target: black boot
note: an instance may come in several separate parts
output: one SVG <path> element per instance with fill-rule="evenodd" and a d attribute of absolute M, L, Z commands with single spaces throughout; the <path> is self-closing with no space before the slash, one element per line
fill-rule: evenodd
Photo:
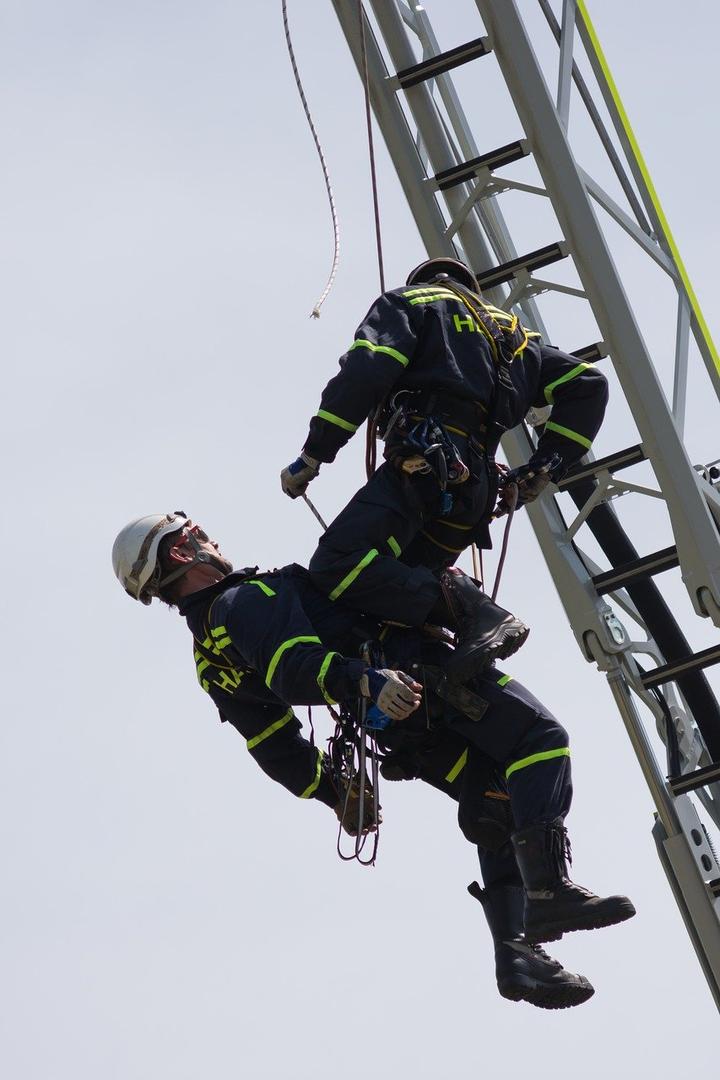
<path fill-rule="evenodd" d="M 568 877 L 566 858 L 570 855 L 569 841 L 561 817 L 552 822 L 538 824 L 512 834 L 512 843 L 525 888 L 525 936 L 529 942 L 544 942 L 557 940 L 564 932 L 594 929 L 615 924 L 630 918 L 636 913 L 631 900 L 623 896 L 599 897 L 572 882 Z"/>
<path fill-rule="evenodd" d="M 494 941 L 497 985 L 500 995 L 509 1000 L 526 1001 L 539 1008 L 552 1009 L 568 1008 L 585 1003 L 594 993 L 594 987 L 585 977 L 568 972 L 538 945 L 526 943 L 523 934 L 523 917 L 524 895 L 521 886 L 495 885 L 484 891 L 474 881 L 467 889 L 482 905 Z"/>
<path fill-rule="evenodd" d="M 440 579 L 444 603 L 452 619 L 451 629 L 455 629 L 457 637 L 456 647 L 446 669 L 448 677 L 452 682 L 463 683 L 496 660 L 507 658 L 519 649 L 529 635 L 529 628 L 511 613 L 495 604 L 470 578 L 454 566 L 441 572 Z"/>

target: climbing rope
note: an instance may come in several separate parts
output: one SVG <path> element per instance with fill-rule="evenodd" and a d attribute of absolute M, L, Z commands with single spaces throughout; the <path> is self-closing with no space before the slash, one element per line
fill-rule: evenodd
<path fill-rule="evenodd" d="M 287 10 L 287 0 L 282 0 L 283 22 L 287 46 L 295 80 L 308 123 L 314 140 L 322 169 L 330 207 L 334 238 L 334 251 L 331 269 L 324 291 L 313 307 L 310 318 L 320 318 L 320 309 L 331 290 L 336 276 L 339 263 L 340 243 L 339 221 L 336 209 L 334 196 L 324 155 L 307 102 L 296 61 L 289 28 Z"/>

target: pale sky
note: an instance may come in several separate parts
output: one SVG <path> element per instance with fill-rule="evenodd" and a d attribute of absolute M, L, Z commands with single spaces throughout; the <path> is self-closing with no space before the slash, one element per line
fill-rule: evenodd
<path fill-rule="evenodd" d="M 305 506 L 282 497 L 277 474 L 301 447 L 320 393 L 378 289 L 361 87 L 330 2 L 288 3 L 298 60 L 332 175 L 342 228 L 341 272 L 319 322 L 307 318 L 330 269 L 332 238 L 323 181 L 285 53 L 280 0 L 270 3 L 4 0 L 0 41 L 0 100 L 4 401 L 6 624 L 0 804 L 4 882 L 0 895 L 0 1063 L 11 1080 L 195 1080 L 231 1077 L 366 1080 L 483 1075 L 669 1078 L 713 1065 L 717 1014 L 654 851 L 651 800 L 603 676 L 581 658 L 527 521 L 515 524 L 501 599 L 534 627 L 511 671 L 549 705 L 571 733 L 576 796 L 570 818 L 575 880 L 599 892 L 627 892 L 639 914 L 620 928 L 568 936 L 551 948 L 564 965 L 591 978 L 597 994 L 586 1006 L 555 1014 L 504 1001 L 496 994 L 490 933 L 465 887 L 478 873 L 476 855 L 457 829 L 454 804 L 419 784 L 383 784 L 384 821 L 377 867 L 367 871 L 336 859 L 334 817 L 321 805 L 301 803 L 263 776 L 196 684 L 188 629 L 173 611 L 131 603 L 111 575 L 110 548 L 118 529 L 133 516 L 182 508 L 211 531 L 237 565 L 271 567 L 310 559 L 318 527 Z M 590 10 L 670 223 L 713 333 L 720 334 L 717 292 L 717 4 L 590 0 Z M 383 147 L 377 150 L 387 278 L 396 286 L 425 254 Z M 466 72 L 458 80 L 483 151 L 522 134 L 506 106 Z M 672 354 L 670 297 L 637 284 L 630 255 L 622 265 L 662 375 Z M 357 438 L 311 489 L 322 514 L 332 516 L 363 480 L 363 438 Z M 426 0 L 444 49 L 484 32 L 472 0 Z M 694 462 L 720 457 L 714 408 L 701 378 L 691 394 L 690 447 Z M 598 450 L 601 455 L 634 441 L 616 379 Z M 570 303 L 546 308 L 555 345 L 582 346 L 583 319 Z M 520 207 L 512 229 L 521 251 L 560 238 Z M 661 546 L 641 511 L 631 511 L 645 552 Z M 687 599 L 668 574 L 668 588 L 686 617 Z M 714 641 L 712 628 L 691 625 L 699 643 Z M 320 709 L 313 710 L 319 740 L 330 733 Z M 536 24 L 535 0 L 519 5 Z"/>

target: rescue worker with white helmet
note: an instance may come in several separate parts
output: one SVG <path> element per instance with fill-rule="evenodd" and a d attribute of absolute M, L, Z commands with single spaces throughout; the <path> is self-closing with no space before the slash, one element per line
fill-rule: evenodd
<path fill-rule="evenodd" d="M 361 695 L 374 701 L 393 723 L 379 736 L 388 751 L 386 778 L 421 778 L 457 800 L 462 833 L 478 848 L 485 890 L 474 884 L 472 892 L 481 901 L 494 939 L 497 983 L 502 995 L 546 1008 L 566 1008 L 586 1001 L 594 991 L 587 979 L 566 971 L 538 946 L 566 931 L 609 925 L 633 916 L 634 908 L 626 897 L 600 898 L 574 885 L 567 877 L 564 821 L 572 796 L 568 734 L 547 709 L 517 681 L 492 667 L 473 680 L 472 689 L 487 709 L 480 724 L 458 708 L 427 691 L 423 713 L 417 712 L 423 687 L 405 668 L 422 678 L 428 664 L 442 671 L 453 651 L 448 646 L 424 640 L 419 630 L 392 631 L 384 640 L 385 654 L 397 668 L 373 668 L 353 655 L 360 641 L 377 636 L 378 626 L 328 598 L 314 586 L 306 570 L 295 564 L 265 574 L 254 567 L 236 571 L 208 535 L 181 511 L 138 518 L 120 531 L 113 547 L 113 568 L 126 593 L 147 605 L 155 598 L 178 608 L 192 632 L 198 680 L 218 708 L 221 719 L 233 725 L 247 741 L 247 749 L 266 774 L 299 797 L 325 803 L 341 818 L 343 796 L 325 753 L 303 737 L 293 704 L 355 703 Z M 362 829 L 373 830 L 377 823 L 368 815 Z"/>

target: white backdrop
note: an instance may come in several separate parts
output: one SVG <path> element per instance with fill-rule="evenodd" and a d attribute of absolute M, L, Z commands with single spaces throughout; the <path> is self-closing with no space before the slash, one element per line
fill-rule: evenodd
<path fill-rule="evenodd" d="M 0 172 L 3 393 L 5 660 L 0 799 L 4 883 L 0 895 L 0 1041 L 4 1075 L 19 1080 L 142 1080 L 248 1076 L 258 1080 L 473 1075 L 668 1077 L 711 1065 L 717 1015 L 653 850 L 651 802 L 603 678 L 580 657 L 526 521 L 516 525 L 502 599 L 536 628 L 511 670 L 547 702 L 572 732 L 576 793 L 571 825 L 577 880 L 598 890 L 625 890 L 636 902 L 638 917 L 623 927 L 565 938 L 555 953 L 598 987 L 589 1005 L 557 1015 L 505 1002 L 495 992 L 489 934 L 464 886 L 477 874 L 476 855 L 457 830 L 452 803 L 418 785 L 384 785 L 381 855 L 374 871 L 340 864 L 334 854 L 334 819 L 321 805 L 300 803 L 264 778 L 196 685 L 188 633 L 175 612 L 131 604 L 112 577 L 109 554 L 114 534 L 132 516 L 182 507 L 216 536 L 237 565 L 307 561 L 318 537 L 314 518 L 279 493 L 278 470 L 298 452 L 318 396 L 378 288 L 361 88 L 329 3 L 289 4 L 297 55 L 331 168 L 342 221 L 344 262 L 320 322 L 307 319 L 330 266 L 331 236 L 324 188 L 285 52 L 279 3 L 5 0 L 0 41 Z M 590 10 L 711 328 L 716 328 L 717 5 L 603 1 Z M 383 149 L 378 149 L 387 277 L 396 285 L 424 254 Z M 312 487 L 322 513 L 333 515 L 362 479 L 363 445 L 358 437 Z M 482 33 L 472 2 L 427 0 L 446 49 Z M 598 450 L 618 449 L 622 409 L 616 395 Z M 519 136 L 497 122 L 486 150 Z M 707 397 L 699 423 L 712 442 L 716 430 Z M 576 348 L 581 341 L 555 322 L 556 343 Z"/>

